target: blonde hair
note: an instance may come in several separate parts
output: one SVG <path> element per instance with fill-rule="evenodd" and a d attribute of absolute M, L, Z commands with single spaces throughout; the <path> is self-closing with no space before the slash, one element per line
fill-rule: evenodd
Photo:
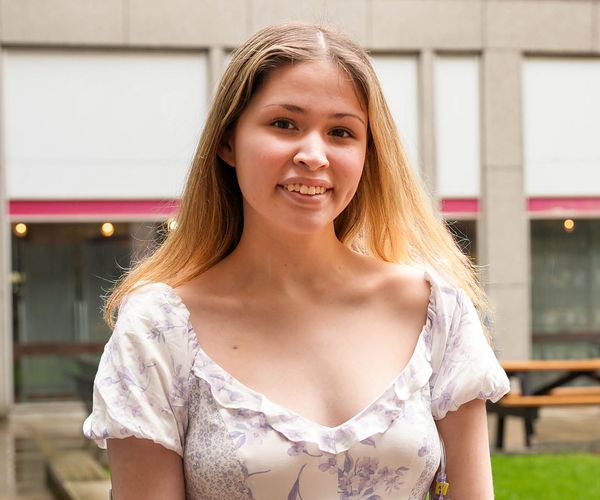
<path fill-rule="evenodd" d="M 147 257 L 133 266 L 119 281 L 107 299 L 104 312 L 105 321 L 113 328 L 116 310 L 124 297 L 142 282 L 163 282 L 176 287 L 202 273 L 226 257 L 238 245 L 243 227 L 242 197 L 233 168 L 227 167 L 216 153 L 227 131 L 231 129 L 266 76 L 275 69 L 291 64 L 326 59 L 348 74 L 367 107 L 369 132 L 364 170 L 357 192 L 348 206 L 334 221 L 337 238 L 348 246 L 389 262 L 429 265 L 465 290 L 482 314 L 488 313 L 486 298 L 478 283 L 476 270 L 468 258 L 460 251 L 443 222 L 436 217 L 429 198 L 410 166 L 379 83 L 366 52 L 347 37 L 331 28 L 303 23 L 288 23 L 266 28 L 257 33 L 235 52 L 214 97 L 202 136 L 189 173 L 177 216 L 177 230 L 169 232 L 164 242 Z"/>

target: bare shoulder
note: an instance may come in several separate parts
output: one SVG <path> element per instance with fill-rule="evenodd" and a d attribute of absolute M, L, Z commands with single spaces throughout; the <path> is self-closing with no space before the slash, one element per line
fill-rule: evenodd
<path fill-rule="evenodd" d="M 183 302 L 185 304 L 189 306 L 191 300 L 199 295 L 198 293 L 199 281 L 196 277 L 175 287 L 174 286 L 174 290 Z M 202 283 L 200 280 L 200 285 Z"/>
<path fill-rule="evenodd" d="M 386 290 L 391 297 L 399 303 L 404 304 L 409 308 L 420 311 L 427 307 L 431 293 L 431 284 L 426 280 L 424 271 L 416 268 L 398 264 L 388 264 L 388 273 L 389 277 L 385 283 Z"/>
<path fill-rule="evenodd" d="M 431 293 L 431 286 L 428 280 L 426 279 L 424 270 L 406 265 L 386 262 L 371 258 L 365 263 L 368 270 L 367 273 L 372 276 L 373 292 L 379 297 L 387 302 L 394 307 L 399 307 L 420 311 L 427 307 Z"/>

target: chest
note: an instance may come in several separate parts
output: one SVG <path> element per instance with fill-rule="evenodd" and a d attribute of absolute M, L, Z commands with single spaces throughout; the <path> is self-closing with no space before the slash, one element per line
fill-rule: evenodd
<path fill-rule="evenodd" d="M 203 350 L 222 368 L 247 387 L 266 396 L 270 400 L 322 425 L 334 427 L 350 419 L 374 401 L 392 382 L 408 363 L 416 347 L 425 319 L 423 314 L 416 314 L 397 308 L 391 309 L 367 302 L 350 307 L 346 304 L 323 304 L 316 307 L 287 304 L 273 304 L 269 306 L 227 307 L 222 304 L 203 305 L 191 311 L 191 318 L 202 318 L 201 324 L 192 324 Z"/>
<path fill-rule="evenodd" d="M 212 386 L 203 379 L 197 379 L 190 391 L 189 424 L 186 435 L 184 460 L 187 498 L 217 499 L 221 498 L 266 500 L 288 498 L 332 499 L 344 493 L 343 498 L 375 496 L 383 500 L 402 498 L 423 499 L 439 461 L 439 447 L 436 430 L 426 401 L 418 389 L 406 400 L 391 397 L 385 400 L 385 413 L 372 406 L 369 414 L 364 414 L 338 429 L 326 429 L 302 419 L 283 418 L 278 408 L 258 407 L 242 395 L 233 406 L 229 401 L 229 391 Z"/>

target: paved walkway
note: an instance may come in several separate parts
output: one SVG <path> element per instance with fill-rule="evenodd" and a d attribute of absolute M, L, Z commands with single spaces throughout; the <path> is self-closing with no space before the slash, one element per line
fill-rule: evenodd
<path fill-rule="evenodd" d="M 592 406 L 588 407 L 579 407 L 541 408 L 540 417 L 535 428 L 535 434 L 532 441 L 532 449 L 527 451 L 524 441 L 524 427 L 522 419 L 511 417 L 506 417 L 506 452 L 553 452 L 584 451 L 596 453 L 600 453 L 600 406 Z M 488 420 L 490 425 L 490 433 L 493 439 L 495 428 L 495 416 L 490 416 Z"/>
<path fill-rule="evenodd" d="M 82 436 L 81 429 L 85 415 L 83 405 L 79 403 L 41 403 L 18 406 L 9 419 L 0 420 L 0 500 L 51 500 L 55 498 L 47 488 L 46 481 L 45 461 L 36 436 L 44 436 L 62 448 L 71 449 L 81 448 L 85 441 Z"/>
<path fill-rule="evenodd" d="M 47 490 L 44 458 L 36 440 L 36 435 L 40 434 L 51 440 L 55 445 L 65 449 L 80 449 L 86 444 L 81 434 L 81 429 L 85 414 L 83 406 L 77 403 L 44 404 L 40 403 L 19 407 L 9 419 L 0 421 L 0 500 L 53 500 L 54 496 Z M 584 408 L 546 408 L 541 411 L 532 450 L 542 452 L 579 451 L 589 451 L 600 453 L 600 407 L 586 407 Z M 506 452 L 526 452 L 522 420 L 508 416 L 506 431 Z M 495 416 L 489 416 L 490 440 L 494 443 Z M 90 447 L 90 452 L 96 448 Z"/>

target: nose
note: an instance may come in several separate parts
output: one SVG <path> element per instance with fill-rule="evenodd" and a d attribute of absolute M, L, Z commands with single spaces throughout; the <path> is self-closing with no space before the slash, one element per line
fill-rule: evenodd
<path fill-rule="evenodd" d="M 327 168 L 329 164 L 327 155 L 326 144 L 317 132 L 306 136 L 294 156 L 294 164 L 313 170 L 317 170 L 321 168 Z"/>

